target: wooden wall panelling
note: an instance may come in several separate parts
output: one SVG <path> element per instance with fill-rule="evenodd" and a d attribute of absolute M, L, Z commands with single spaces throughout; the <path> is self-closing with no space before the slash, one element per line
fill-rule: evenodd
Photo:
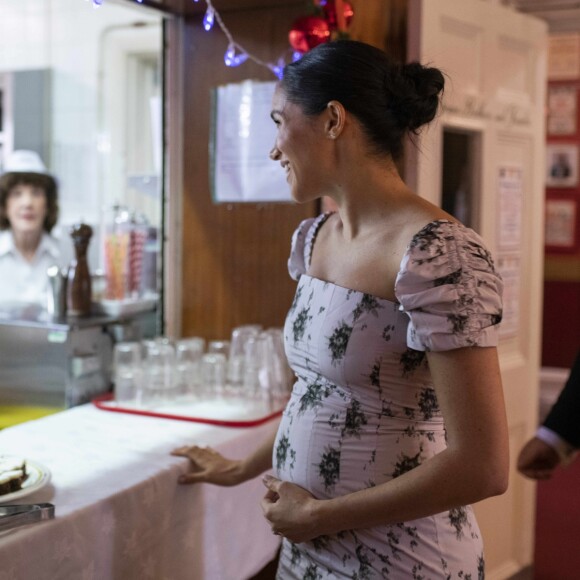
<path fill-rule="evenodd" d="M 300 220 L 317 214 L 317 203 L 301 205 L 289 204 L 214 204 L 210 198 L 208 160 L 208 143 L 210 127 L 210 90 L 219 85 L 248 79 L 273 80 L 273 75 L 268 70 L 249 61 L 238 68 L 227 68 L 222 61 L 228 40 L 217 26 L 209 33 L 202 29 L 200 16 L 186 19 L 184 34 L 185 92 L 183 165 L 184 169 L 183 202 L 182 336 L 200 335 L 210 339 L 227 337 L 236 325 L 258 322 L 265 326 L 281 326 L 293 297 L 295 283 L 288 277 L 287 266 L 291 235 Z M 222 12 L 222 17 L 238 42 L 265 61 L 274 62 L 288 46 L 287 35 L 292 20 L 303 12 L 303 1 L 278 7 Z"/>
<path fill-rule="evenodd" d="M 391 56 L 404 63 L 406 59 L 408 0 L 350 0 L 354 11 L 354 17 L 349 32 L 352 39 L 368 43 L 384 50 Z"/>

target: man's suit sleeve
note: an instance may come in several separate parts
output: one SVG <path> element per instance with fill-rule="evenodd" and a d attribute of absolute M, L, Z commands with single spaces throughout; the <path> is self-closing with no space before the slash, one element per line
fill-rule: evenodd
<path fill-rule="evenodd" d="M 558 399 L 550 411 L 543 425 L 558 434 L 575 448 L 580 448 L 580 351 L 577 356 L 568 379 Z"/>

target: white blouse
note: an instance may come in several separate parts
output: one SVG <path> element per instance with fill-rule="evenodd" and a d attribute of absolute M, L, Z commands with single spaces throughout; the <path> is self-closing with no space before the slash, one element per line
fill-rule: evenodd
<path fill-rule="evenodd" d="M 15 246 L 12 233 L 10 230 L 0 232 L 0 309 L 23 304 L 37 304 L 45 308 L 47 301 L 48 280 L 46 271 L 50 266 L 59 265 L 59 250 L 57 241 L 47 233 L 43 233 L 39 246 L 31 263 L 25 260 Z"/>

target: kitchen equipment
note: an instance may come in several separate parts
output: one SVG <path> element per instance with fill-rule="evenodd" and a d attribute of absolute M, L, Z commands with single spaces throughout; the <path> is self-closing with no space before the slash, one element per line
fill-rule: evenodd
<path fill-rule="evenodd" d="M 154 335 L 156 330 L 156 312 L 150 312 L 125 316 L 96 315 L 48 321 L 40 317 L 24 319 L 19 312 L 12 316 L 4 312 L 0 318 L 0 406 L 36 406 L 56 408 L 65 408 L 85 403 L 110 389 L 113 344 L 117 342 L 140 340 Z"/>
<path fill-rule="evenodd" d="M 55 518 L 55 508 L 53 504 L 47 503 L 39 503 L 37 504 L 29 504 L 0 506 L 0 532 L 17 527 L 40 521 L 46 521 Z"/>

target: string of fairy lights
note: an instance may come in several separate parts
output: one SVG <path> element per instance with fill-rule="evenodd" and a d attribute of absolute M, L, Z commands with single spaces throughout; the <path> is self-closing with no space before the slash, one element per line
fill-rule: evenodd
<path fill-rule="evenodd" d="M 268 68 L 277 78 L 281 78 L 288 54 L 286 53 L 280 57 L 276 63 L 266 62 L 253 54 L 236 41 L 225 24 L 219 12 L 213 4 L 212 0 L 203 0 L 206 5 L 206 9 L 203 20 L 203 29 L 208 32 L 212 30 L 216 23 L 228 40 L 228 45 L 224 55 L 224 62 L 227 67 L 236 67 L 249 60 L 261 66 Z M 104 4 L 105 0 L 87 0 L 91 2 L 94 8 L 99 8 Z M 297 60 L 303 55 L 299 52 L 289 50 L 292 60 Z M 140 4 L 144 0 L 134 0 Z M 197 3 L 202 0 L 192 0 Z"/>

